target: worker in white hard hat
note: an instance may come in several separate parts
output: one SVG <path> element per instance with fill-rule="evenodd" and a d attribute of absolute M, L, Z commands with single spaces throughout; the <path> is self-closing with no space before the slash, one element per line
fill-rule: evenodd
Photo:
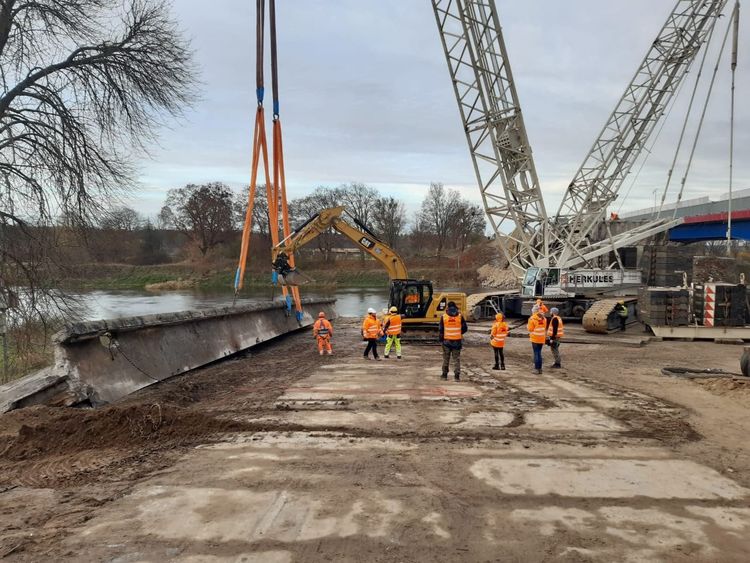
<path fill-rule="evenodd" d="M 374 361 L 382 359 L 378 356 L 377 347 L 378 338 L 383 334 L 381 325 L 377 318 L 377 314 L 375 308 L 369 308 L 362 325 L 362 334 L 363 340 L 367 341 L 367 345 L 364 352 L 364 358 L 369 360 L 369 353 L 372 351 Z"/>
<path fill-rule="evenodd" d="M 383 331 L 386 335 L 386 340 L 384 357 L 389 359 L 389 354 L 392 347 L 394 347 L 397 355 L 397 359 L 401 359 L 402 357 L 400 337 L 401 331 L 402 320 L 397 307 L 391 306 L 389 310 L 388 314 L 383 323 Z"/>
<path fill-rule="evenodd" d="M 313 326 L 313 333 L 317 341 L 319 353 L 322 357 L 326 351 L 328 355 L 332 355 L 332 347 L 331 340 L 333 333 L 333 328 L 331 322 L 326 319 L 325 313 L 321 311 Z"/>

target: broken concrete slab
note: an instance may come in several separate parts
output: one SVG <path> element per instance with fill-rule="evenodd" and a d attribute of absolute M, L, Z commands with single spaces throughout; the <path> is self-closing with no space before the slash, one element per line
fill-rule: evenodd
<path fill-rule="evenodd" d="M 474 463 L 471 468 L 471 474 L 507 495 L 557 495 L 562 497 L 597 498 L 625 498 L 646 497 L 656 499 L 723 499 L 727 500 L 744 499 L 750 496 L 750 490 L 744 488 L 714 470 L 687 460 L 664 459 L 656 460 L 609 459 L 551 459 L 547 458 L 503 459 L 484 458 Z"/>
<path fill-rule="evenodd" d="M 35 404 L 69 406 L 82 404 L 96 406 L 116 401 L 142 388 L 242 351 L 282 335 L 311 325 L 314 319 L 306 311 L 301 322 L 288 315 L 283 302 L 266 302 L 219 308 L 107 320 L 68 323 L 55 337 L 55 361 L 53 366 L 9 384 L 0 387 L 0 413 Z M 303 299 L 303 307 L 325 312 L 329 318 L 335 318 L 335 299 Z"/>

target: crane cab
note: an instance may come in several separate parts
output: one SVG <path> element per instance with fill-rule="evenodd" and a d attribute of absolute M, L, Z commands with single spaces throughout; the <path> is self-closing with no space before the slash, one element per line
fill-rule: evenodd
<path fill-rule="evenodd" d="M 454 301 L 462 314 L 466 316 L 466 294 L 459 292 L 437 292 L 433 290 L 432 282 L 423 280 L 405 280 L 391 280 L 389 306 L 395 306 L 402 316 L 402 322 L 406 327 L 413 326 L 436 325 L 444 313 L 450 301 Z"/>
<path fill-rule="evenodd" d="M 522 286 L 522 297 L 569 297 L 602 294 L 637 289 L 642 283 L 642 275 L 639 270 L 629 269 L 583 269 L 549 268 L 532 267 L 527 269 Z"/>

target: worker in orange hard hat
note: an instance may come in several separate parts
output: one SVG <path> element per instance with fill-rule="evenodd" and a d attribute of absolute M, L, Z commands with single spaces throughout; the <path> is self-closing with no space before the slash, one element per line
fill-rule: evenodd
<path fill-rule="evenodd" d="M 323 355 L 325 350 L 329 356 L 333 354 L 331 340 L 333 333 L 333 328 L 331 322 L 326 319 L 325 313 L 321 311 L 313 326 L 313 330 L 314 336 L 317 340 L 319 354 Z"/>
<path fill-rule="evenodd" d="M 383 331 L 386 335 L 386 340 L 384 358 L 389 358 L 391 347 L 395 348 L 397 359 L 402 359 L 400 337 L 401 333 L 402 319 L 397 307 L 393 306 L 389 310 L 389 314 L 385 319 L 383 325 Z"/>
<path fill-rule="evenodd" d="M 546 316 L 549 310 L 548 308 L 543 302 L 541 298 L 536 299 L 536 306 L 538 306 L 541 313 Z"/>
<path fill-rule="evenodd" d="M 508 324 L 504 321 L 504 317 L 502 313 L 496 313 L 495 322 L 491 329 L 491 345 L 494 351 L 494 363 L 493 370 L 505 370 L 504 357 L 504 351 L 505 341 L 509 331 Z"/>

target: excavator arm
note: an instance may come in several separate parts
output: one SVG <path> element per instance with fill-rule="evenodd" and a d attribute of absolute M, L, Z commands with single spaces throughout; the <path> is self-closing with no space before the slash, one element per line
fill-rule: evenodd
<path fill-rule="evenodd" d="M 277 258 L 283 253 L 289 256 L 331 228 L 348 238 L 364 251 L 380 262 L 385 268 L 391 280 L 400 279 L 408 279 L 407 269 L 403 260 L 396 251 L 384 244 L 365 228 L 361 229 L 353 226 L 342 217 L 345 207 L 336 207 L 322 210 L 295 231 L 286 239 L 282 241 L 272 249 L 272 259 L 275 263 Z"/>

